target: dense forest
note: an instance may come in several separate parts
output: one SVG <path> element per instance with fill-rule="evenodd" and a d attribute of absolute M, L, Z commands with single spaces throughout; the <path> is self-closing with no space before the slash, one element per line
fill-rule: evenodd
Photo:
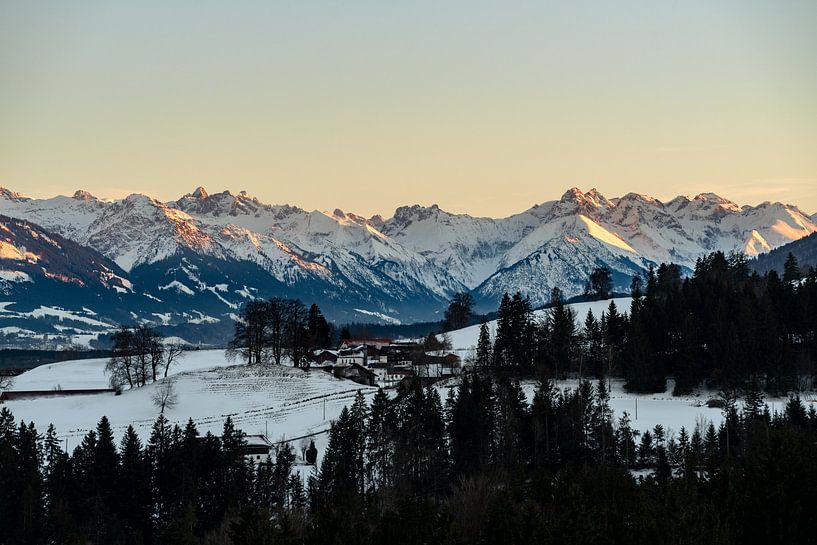
<path fill-rule="evenodd" d="M 558 391 L 550 381 L 540 383 L 530 404 L 515 380 L 475 374 L 448 390 L 444 402 L 435 388 L 408 387 L 392 397 L 380 390 L 369 404 L 362 395 L 334 421 L 322 463 L 304 482 L 292 470 L 296 455 L 290 445 L 279 445 L 271 458 L 256 465 L 241 455 L 242 435 L 227 418 L 221 436 L 199 434 L 192 420 L 182 429 L 159 416 L 145 444 L 130 428 L 117 445 L 107 419 L 102 418 L 70 455 L 62 450 L 53 427 L 43 435 L 31 425 L 17 423 L 6 408 L 0 414 L 0 544 L 50 543 L 205 544 L 558 543 L 815 543 L 817 489 L 817 413 L 794 395 L 781 413 L 770 414 L 759 390 L 753 388 L 740 408 L 731 396 L 724 396 L 724 421 L 719 427 L 703 422 L 673 434 L 661 426 L 641 434 L 633 430 L 626 412 L 614 423 L 604 382 L 583 381 L 577 390 Z"/>
<path fill-rule="evenodd" d="M 747 258 L 740 253 L 727 256 L 720 252 L 698 259 L 693 275 L 683 278 L 678 266 L 664 264 L 647 272 L 646 277 L 633 277 L 630 308 L 620 309 L 614 300 L 600 317 L 589 313 L 583 325 L 576 322 L 575 312 L 563 302 L 559 288 L 553 290 L 551 306 L 544 320 L 536 320 L 529 304 L 521 294 L 505 295 L 500 303 L 495 339 L 490 339 L 487 326 L 482 327 L 474 361 L 477 367 L 525 376 L 544 376 L 562 378 L 569 373 L 584 377 L 624 376 L 628 390 L 639 392 L 664 392 L 668 375 L 675 379 L 674 394 L 684 394 L 703 383 L 713 388 L 740 389 L 754 381 L 768 392 L 780 393 L 811 388 L 817 368 L 817 272 L 812 268 L 804 275 L 793 256 L 788 259 L 783 277 L 773 270 L 763 275 L 750 271 Z M 603 278 L 598 287 L 588 289 L 603 295 L 607 289 Z"/>

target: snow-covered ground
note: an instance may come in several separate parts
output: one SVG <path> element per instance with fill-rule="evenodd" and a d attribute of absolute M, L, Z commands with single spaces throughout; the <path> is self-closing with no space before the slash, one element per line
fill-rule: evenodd
<path fill-rule="evenodd" d="M 61 389 L 65 390 L 76 389 L 98 389 L 109 388 L 108 377 L 105 373 L 106 358 L 75 360 L 60 362 L 39 366 L 15 377 L 11 390 L 44 390 Z M 186 352 L 169 370 L 168 374 L 172 375 L 217 367 L 222 367 L 236 364 L 226 358 L 223 350 L 192 350 Z"/>
<path fill-rule="evenodd" d="M 177 405 L 164 411 L 170 421 L 182 425 L 190 418 L 194 419 L 201 433 L 220 433 L 226 416 L 231 416 L 237 427 L 249 434 L 267 434 L 271 440 L 292 439 L 312 434 L 320 453 L 325 450 L 328 428 L 344 406 L 350 405 L 358 389 L 370 400 L 376 389 L 339 379 L 319 370 L 306 371 L 285 366 L 248 366 L 227 360 L 223 350 L 190 351 L 172 370 L 167 380 L 173 380 L 178 397 Z M 88 430 L 93 429 L 101 416 L 108 416 L 118 440 L 128 425 L 133 425 L 145 442 L 159 411 L 151 399 L 161 381 L 138 389 L 124 391 L 122 395 L 104 394 L 13 400 L 5 403 L 18 420 L 33 421 L 41 432 L 52 422 L 60 435 L 72 450 Z M 627 410 L 635 429 L 644 431 L 662 423 L 671 436 L 683 426 L 691 432 L 697 421 L 718 425 L 722 418 L 720 410 L 706 407 L 707 399 L 718 396 L 716 392 L 701 391 L 689 396 L 673 397 L 671 383 L 666 393 L 637 395 L 623 391 L 622 380 L 613 380 L 610 403 L 616 420 Z M 12 390 L 36 390 L 106 388 L 105 359 L 68 361 L 42 366 L 16 377 Z M 457 379 L 436 385 L 444 400 L 449 388 L 456 386 Z M 767 399 L 772 410 L 782 411 L 786 398 Z M 579 314 L 589 308 L 606 307 L 605 302 L 576 304 Z M 535 382 L 523 382 L 523 388 L 530 401 L 535 390 Z M 577 381 L 560 381 L 558 388 L 576 388 Z M 814 398 L 805 397 L 805 404 L 817 402 Z"/>
<path fill-rule="evenodd" d="M 190 351 L 173 370 L 167 380 L 172 380 L 178 397 L 177 406 L 165 410 L 165 416 L 172 422 L 184 425 L 188 418 L 193 418 L 202 434 L 208 431 L 220 434 L 225 418 L 231 416 L 237 427 L 249 434 L 268 434 L 271 440 L 289 439 L 327 430 L 344 405 L 351 405 L 356 392 L 361 389 L 369 400 L 377 389 L 364 387 L 350 381 L 338 379 L 321 370 L 306 371 L 284 366 L 248 366 L 226 359 L 224 350 Z M 143 440 L 147 440 L 152 424 L 160 412 L 151 399 L 160 382 L 140 388 L 126 391 L 121 395 L 105 394 L 14 400 L 5 403 L 18 420 L 33 421 L 39 430 L 44 431 L 50 422 L 54 424 L 60 437 L 67 440 L 69 448 L 73 449 L 88 430 L 93 429 L 101 416 L 107 415 L 118 439 L 129 425 L 133 425 Z M 99 388 L 108 387 L 104 371 L 105 359 L 68 361 L 42 366 L 16 377 L 12 390 Z M 322 453 L 326 437 L 324 433 L 314 438 Z"/>

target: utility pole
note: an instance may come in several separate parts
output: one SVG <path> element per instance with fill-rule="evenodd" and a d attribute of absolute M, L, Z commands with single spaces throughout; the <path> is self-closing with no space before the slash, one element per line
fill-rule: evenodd
<path fill-rule="evenodd" d="M 323 419 L 325 422 L 326 418 L 326 399 L 324 396 L 323 403 Z"/>
<path fill-rule="evenodd" d="M 638 399 L 639 398 L 635 397 L 635 420 L 639 419 L 638 418 Z"/>

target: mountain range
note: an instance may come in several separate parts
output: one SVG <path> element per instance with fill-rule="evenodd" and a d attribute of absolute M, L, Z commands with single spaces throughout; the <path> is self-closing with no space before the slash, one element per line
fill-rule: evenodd
<path fill-rule="evenodd" d="M 294 206 L 265 204 L 245 192 L 208 194 L 202 187 L 174 201 L 164 202 L 138 193 L 119 200 L 102 200 L 86 192 L 37 200 L 0 187 L 0 332 L 17 339 L 46 334 L 85 343 L 101 331 L 123 322 L 150 321 L 188 340 L 223 339 L 241 305 L 250 298 L 282 295 L 318 303 L 329 317 L 338 321 L 405 323 L 439 318 L 450 296 L 463 290 L 473 294 L 479 310 L 493 310 L 504 292 L 521 290 L 537 305 L 547 302 L 551 288 L 558 286 L 568 295 L 580 294 L 592 268 L 606 264 L 613 272 L 614 283 L 621 288 L 651 264 L 673 261 L 689 272 L 699 256 L 715 250 L 744 252 L 754 257 L 817 231 L 817 220 L 790 204 L 765 202 L 757 206 L 741 206 L 711 193 L 665 201 L 634 193 L 609 199 L 595 190 L 569 189 L 560 199 L 539 204 L 512 216 L 497 219 L 445 212 L 437 206 L 400 206 L 388 220 L 379 215 L 367 218 L 342 211 L 308 211 Z"/>

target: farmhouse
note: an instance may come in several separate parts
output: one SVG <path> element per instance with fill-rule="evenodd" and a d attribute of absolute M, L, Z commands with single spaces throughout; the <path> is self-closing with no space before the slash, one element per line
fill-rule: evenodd
<path fill-rule="evenodd" d="M 319 365 L 332 364 L 336 363 L 338 360 L 338 350 L 320 349 L 315 349 L 312 354 L 314 362 Z"/>
<path fill-rule="evenodd" d="M 359 338 L 355 339 L 345 339 L 341 341 L 340 349 L 342 349 L 363 346 L 370 346 L 378 348 L 378 349 L 392 344 L 392 340 L 387 338 Z"/>
<path fill-rule="evenodd" d="M 327 368 L 325 370 L 332 372 L 334 376 L 351 380 L 359 384 L 370 386 L 374 386 L 376 382 L 376 376 L 375 372 L 368 368 L 357 363 L 350 363 L 352 364 L 338 365 Z"/>
<path fill-rule="evenodd" d="M 246 444 L 242 447 L 241 454 L 247 459 L 253 460 L 257 463 L 265 461 L 272 451 L 273 447 L 272 443 L 263 435 L 247 435 L 244 437 Z"/>

